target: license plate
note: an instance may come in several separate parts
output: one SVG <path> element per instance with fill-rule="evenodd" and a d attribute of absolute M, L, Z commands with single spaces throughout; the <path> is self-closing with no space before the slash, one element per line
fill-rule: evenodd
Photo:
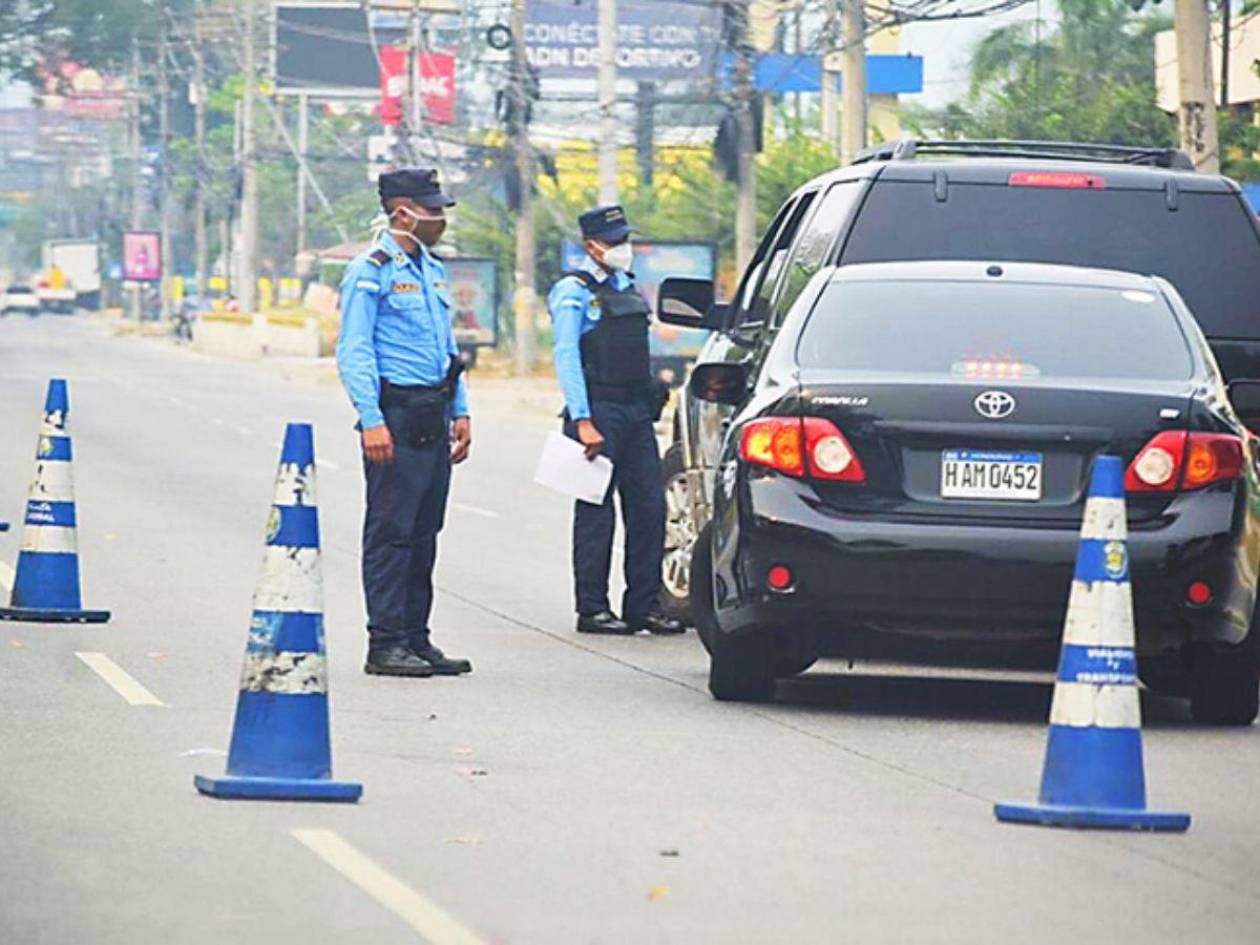
<path fill-rule="evenodd" d="M 941 475 L 941 498 L 1022 501 L 1039 501 L 1042 496 L 1042 453 L 963 450 L 946 450 L 942 452 Z"/>

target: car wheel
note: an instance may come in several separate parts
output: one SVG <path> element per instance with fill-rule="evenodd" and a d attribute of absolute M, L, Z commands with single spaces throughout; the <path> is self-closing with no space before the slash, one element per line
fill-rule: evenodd
<path fill-rule="evenodd" d="M 714 634 L 710 652 L 710 692 L 717 699 L 723 701 L 766 702 L 774 700 L 776 679 L 772 635 L 769 631 L 758 630 L 737 635 Z"/>
<path fill-rule="evenodd" d="M 712 655 L 714 638 L 717 632 L 716 620 L 713 600 L 712 541 L 711 523 L 706 523 L 695 542 L 690 562 L 690 614 L 698 636 L 707 651 Z"/>
<path fill-rule="evenodd" d="M 1188 698 L 1188 670 L 1180 657 L 1169 657 L 1165 656 L 1147 659 L 1138 658 L 1138 675 L 1143 685 L 1152 692 L 1162 696 L 1178 698 Z"/>
<path fill-rule="evenodd" d="M 1190 696 L 1192 716 L 1196 722 L 1212 725 L 1246 726 L 1252 723 L 1260 710 L 1260 665 L 1253 647 L 1249 644 L 1243 647 L 1224 651 L 1202 650 L 1194 654 L 1190 670 Z"/>
<path fill-rule="evenodd" d="M 775 675 L 780 678 L 792 677 L 805 672 L 815 664 L 818 658 L 818 645 L 814 633 L 797 630 L 789 634 L 781 634 L 774 637 L 773 660 Z"/>
<path fill-rule="evenodd" d="M 675 443 L 666 452 L 662 460 L 662 470 L 666 507 L 665 544 L 662 565 L 662 609 L 670 616 L 689 624 L 695 623 L 691 598 L 691 578 L 693 551 L 696 545 L 698 529 L 693 513 L 688 479 L 683 461 L 681 444 Z"/>

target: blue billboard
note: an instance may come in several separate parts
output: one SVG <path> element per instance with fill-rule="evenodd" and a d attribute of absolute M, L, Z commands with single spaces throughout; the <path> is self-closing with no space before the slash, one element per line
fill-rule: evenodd
<path fill-rule="evenodd" d="M 686 80 L 713 74 L 715 51 L 721 48 L 720 9 L 716 5 L 672 3 L 664 16 L 660 0 L 617 0 L 618 35 L 617 58 L 619 77 L 640 80 Z M 543 78 L 592 78 L 597 74 L 599 62 L 598 13 L 596 0 L 530 0 L 527 6 L 525 30 L 526 57 Z"/>

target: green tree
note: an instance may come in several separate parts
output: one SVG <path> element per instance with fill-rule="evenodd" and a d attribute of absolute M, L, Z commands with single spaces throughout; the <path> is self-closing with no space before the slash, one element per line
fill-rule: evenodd
<path fill-rule="evenodd" d="M 1170 25 L 1165 17 L 1132 12 L 1126 0 L 1060 0 L 1061 22 L 1056 26 L 1024 22 L 1002 26 L 989 33 L 974 49 L 970 72 L 970 91 L 965 101 L 936 112 L 911 115 L 911 126 L 930 128 L 949 137 L 1007 138 L 1090 141 L 1117 144 L 1170 145 L 1175 142 L 1175 121 L 1156 104 L 1154 35 Z"/>
<path fill-rule="evenodd" d="M 35 81 L 40 64 L 53 65 L 63 61 L 79 62 L 103 71 L 118 72 L 129 62 L 133 40 L 147 46 L 156 40 L 161 9 L 176 13 L 191 7 L 191 0 L 5 0 L 0 6 L 0 71 Z"/>

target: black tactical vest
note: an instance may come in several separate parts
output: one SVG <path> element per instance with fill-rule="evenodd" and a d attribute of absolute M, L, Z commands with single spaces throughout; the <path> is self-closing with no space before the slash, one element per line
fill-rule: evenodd
<path fill-rule="evenodd" d="M 581 356 L 589 397 L 593 400 L 632 402 L 649 398 L 651 391 L 651 372 L 649 343 L 650 311 L 646 301 L 632 285 L 622 290 L 613 289 L 611 277 L 600 282 L 588 273 L 579 271 L 565 274 L 578 278 L 594 296 L 593 304 L 600 305 L 601 316 L 596 326 L 581 337 Z"/>

